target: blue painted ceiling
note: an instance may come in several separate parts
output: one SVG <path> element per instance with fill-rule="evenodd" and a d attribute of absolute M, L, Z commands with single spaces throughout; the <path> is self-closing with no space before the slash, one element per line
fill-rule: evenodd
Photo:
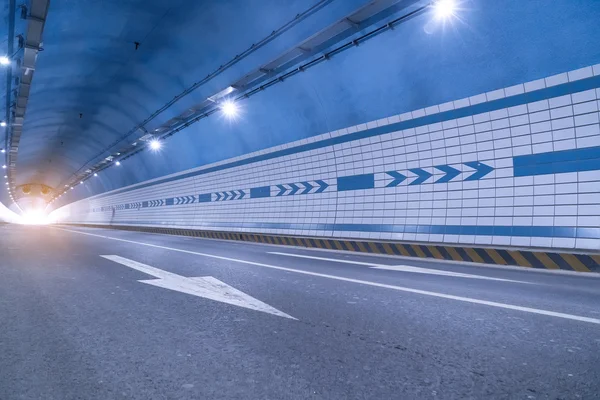
<path fill-rule="evenodd" d="M 137 182 L 363 122 L 491 90 L 600 62 L 600 23 L 600 2 L 595 0 L 502 0 L 463 0 L 457 18 L 441 27 L 426 13 L 275 86 L 241 103 L 242 117 L 230 122 L 215 114 L 170 137 L 160 153 L 143 152 L 125 161 L 121 167 L 112 167 L 70 193 L 65 202 Z M 116 140 L 185 89 L 318 2 L 314 0 L 169 0 L 51 0 L 43 41 L 44 51 L 39 53 L 17 161 L 17 184 L 38 183 L 59 188 L 72 174 L 99 155 Z M 166 110 L 147 126 L 152 128 L 228 86 L 236 80 L 363 5 L 367 0 L 331 0 L 270 42 Z M 1 10 L 6 21 L 7 9 Z"/>

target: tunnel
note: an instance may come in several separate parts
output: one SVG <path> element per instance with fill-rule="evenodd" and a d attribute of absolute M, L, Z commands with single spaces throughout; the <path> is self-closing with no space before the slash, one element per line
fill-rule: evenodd
<path fill-rule="evenodd" d="M 593 0 L 258 0 L 3 0 L 0 10 L 0 133 L 4 189 L 0 189 L 0 400 L 27 399 L 598 399 L 600 395 L 600 122 L 600 1 Z"/>

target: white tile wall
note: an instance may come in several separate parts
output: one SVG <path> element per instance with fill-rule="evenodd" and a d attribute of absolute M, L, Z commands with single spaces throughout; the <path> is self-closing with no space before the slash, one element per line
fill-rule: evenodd
<path fill-rule="evenodd" d="M 600 170 L 514 178 L 513 156 L 600 146 L 600 88 L 585 91 L 402 130 L 200 175 L 139 188 L 145 181 L 124 192 L 116 191 L 82 200 L 55 211 L 57 220 L 82 223 L 145 225 L 288 234 L 424 241 L 453 243 L 600 249 L 600 240 L 583 238 L 554 238 L 384 232 L 334 230 L 333 224 L 456 226 L 559 226 L 600 228 Z M 374 128 L 548 88 L 600 74 L 600 67 L 593 66 L 439 105 L 353 126 L 176 174 L 172 177 L 276 151 Z M 134 202 L 236 190 L 246 191 L 246 199 L 228 201 L 98 212 L 90 210 Z M 324 193 L 274 197 L 279 190 L 274 185 L 318 180 L 325 180 L 330 186 Z M 336 177 L 375 173 L 375 189 L 337 192 Z M 474 171 L 463 162 L 478 161 L 494 167 L 494 171 L 478 181 L 463 180 Z M 448 164 L 460 170 L 462 175 L 450 182 L 434 184 L 444 174 L 432 166 Z M 433 178 L 420 185 L 408 185 L 416 176 L 410 168 L 421 168 L 433 174 Z M 272 185 L 272 198 L 249 199 L 251 188 Z M 399 171 L 410 178 L 395 188 L 385 188 L 393 180 L 385 171 Z M 147 182 L 159 182 L 164 176 Z"/>

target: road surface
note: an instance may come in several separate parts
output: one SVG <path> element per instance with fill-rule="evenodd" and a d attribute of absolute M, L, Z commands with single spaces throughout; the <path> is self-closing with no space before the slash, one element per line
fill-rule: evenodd
<path fill-rule="evenodd" d="M 600 399 L 600 279 L 586 274 L 558 274 L 316 250 L 98 229 L 3 225 L 0 230 L 0 399 L 62 399 L 579 399 Z"/>

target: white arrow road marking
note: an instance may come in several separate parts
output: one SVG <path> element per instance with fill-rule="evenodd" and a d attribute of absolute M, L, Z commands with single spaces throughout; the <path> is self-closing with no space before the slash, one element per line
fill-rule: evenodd
<path fill-rule="evenodd" d="M 532 284 L 529 282 L 519 281 L 506 279 L 483 276 L 442 270 L 425 268 L 405 265 L 388 265 L 339 259 L 319 257 L 304 255 L 290 253 L 268 252 L 270 254 L 292 257 L 302 258 L 341 263 L 367 266 L 373 269 L 387 270 L 416 273 L 445 276 L 458 277 L 472 279 L 476 279 L 498 281 L 510 282 L 528 284 Z"/>
<path fill-rule="evenodd" d="M 125 239 L 62 228 L 55 228 L 67 232 L 116 241 L 177 252 L 181 253 L 194 255 L 236 263 L 261 267 L 276 270 L 318 277 L 345 282 L 353 283 L 375 287 L 384 288 L 401 292 L 417 294 L 438 298 L 446 299 L 474 304 L 486 305 L 492 307 L 548 316 L 600 325 L 600 319 L 527 307 L 477 299 L 468 297 L 458 296 L 406 287 L 384 284 L 376 282 L 361 280 L 326 274 L 278 266 L 257 262 L 182 249 Z"/>
<path fill-rule="evenodd" d="M 189 278 L 166 271 L 116 255 L 102 255 L 101 257 L 113 261 L 157 278 L 150 280 L 139 280 L 139 282 L 200 297 L 258 311 L 267 313 L 286 318 L 297 319 L 276 309 L 224 283 L 213 277 L 208 276 L 204 277 L 193 277 Z"/>

